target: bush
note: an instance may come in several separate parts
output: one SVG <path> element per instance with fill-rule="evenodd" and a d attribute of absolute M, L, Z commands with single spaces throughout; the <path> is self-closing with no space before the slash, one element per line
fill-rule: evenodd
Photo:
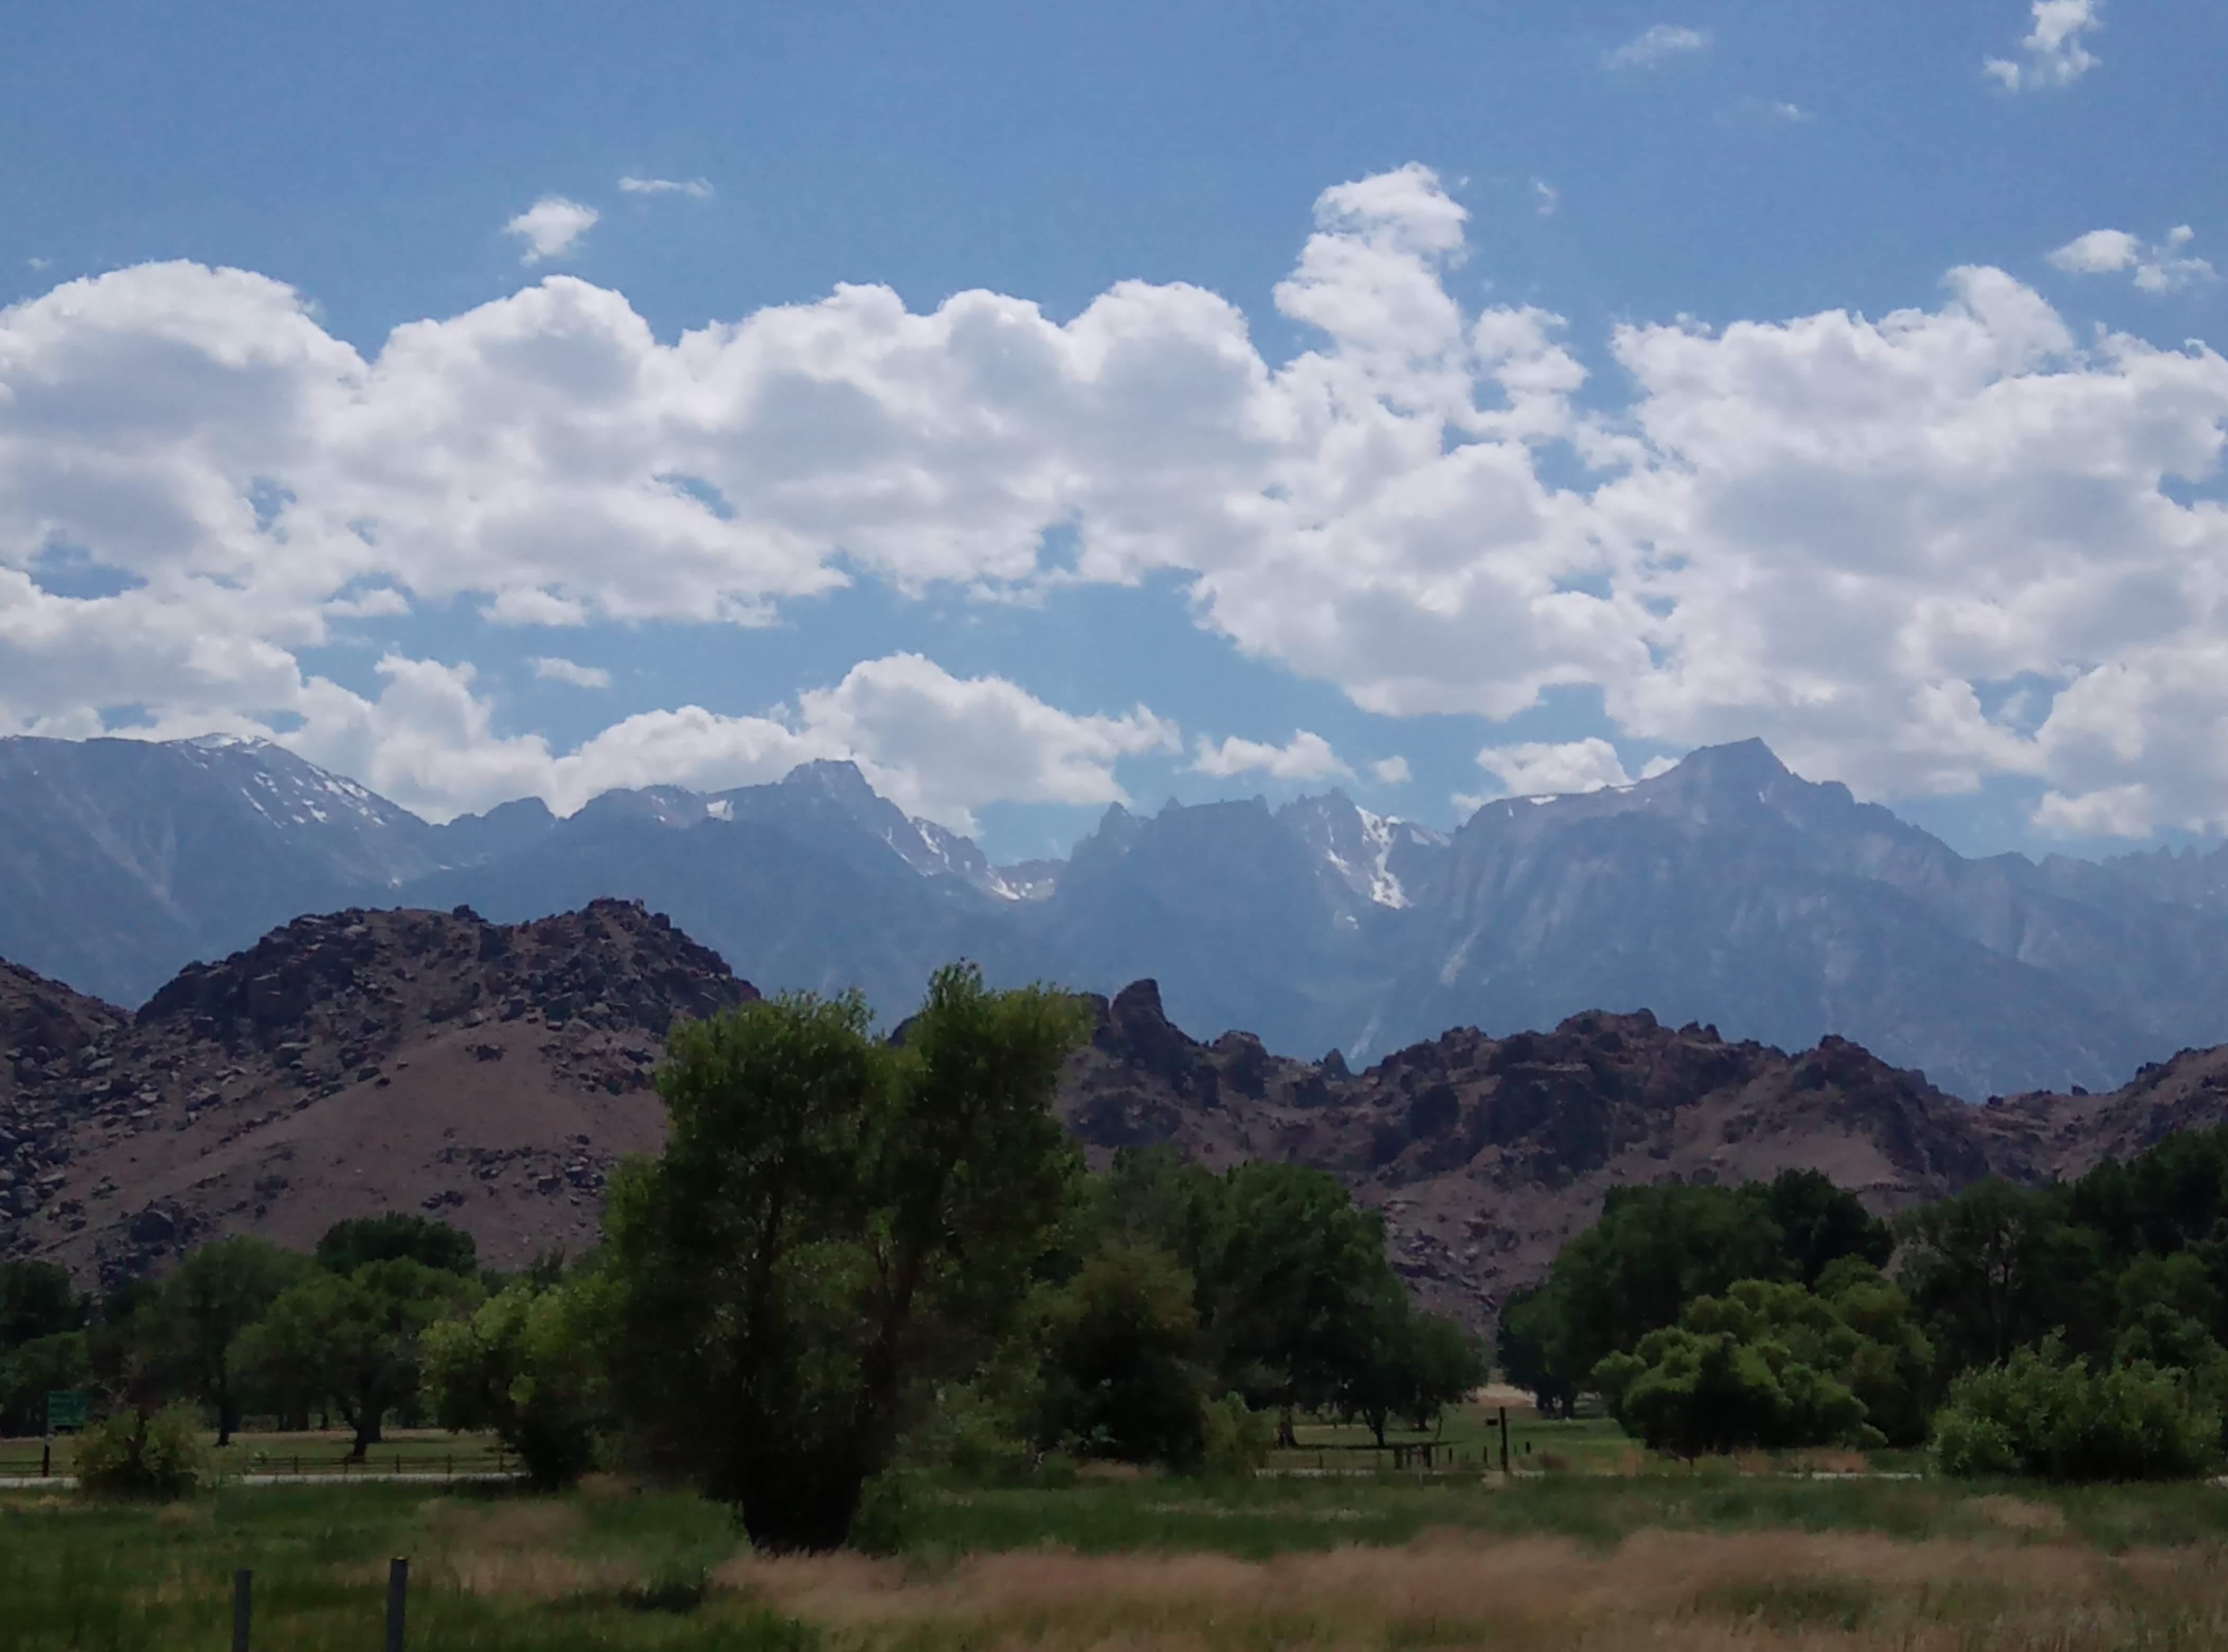
<path fill-rule="evenodd" d="M 429 1327 L 421 1342 L 421 1368 L 440 1424 L 452 1429 L 491 1428 L 520 1457 L 535 1488 L 547 1490 L 573 1484 L 593 1463 L 601 1398 L 592 1325 L 597 1309 L 593 1280 L 579 1280 L 550 1289 L 515 1284 L 467 1315 Z"/>
<path fill-rule="evenodd" d="M 908 1479 L 899 1470 L 883 1471 L 865 1482 L 850 1529 L 849 1546 L 861 1553 L 878 1556 L 896 1555 L 906 1548 L 920 1513 Z"/>
<path fill-rule="evenodd" d="M 1251 1411 L 1241 1396 L 1232 1393 L 1220 1400 L 1207 1402 L 1202 1408 L 1203 1467 L 1207 1475 L 1219 1478 L 1249 1477 L 1266 1466 L 1275 1437 L 1275 1428 L 1268 1413 Z"/>
<path fill-rule="evenodd" d="M 1934 1456 L 1941 1473 L 1967 1478 L 2017 1473 L 2056 1481 L 2168 1480 L 2199 1477 L 2210 1470 L 2218 1455 L 2220 1415 L 2199 1399 L 2187 1373 L 2136 1361 L 2098 1371 L 2067 1354 L 2055 1335 L 2038 1348 L 2019 1349 L 2004 1363 L 1969 1372 L 1957 1379 L 1935 1425 Z"/>
<path fill-rule="evenodd" d="M 151 1412 L 134 1410 L 119 1412 L 86 1429 L 79 1437 L 75 1454 L 78 1481 L 83 1489 L 100 1495 L 172 1500 L 192 1495 L 208 1479 L 208 1457 L 200 1440 L 199 1419 L 191 1407 L 180 1404 Z"/>

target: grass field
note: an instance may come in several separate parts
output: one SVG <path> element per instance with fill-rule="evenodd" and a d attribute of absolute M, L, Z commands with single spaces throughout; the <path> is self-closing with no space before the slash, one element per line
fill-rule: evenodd
<path fill-rule="evenodd" d="M 2228 1649 L 2228 1492 L 2201 1485 L 2053 1491 L 1879 1480 L 1808 1482 L 1712 1467 L 1675 1473 L 1556 1474 L 1529 1480 L 1276 1477 L 1223 1488 L 1156 1477 L 1092 1477 L 1065 1489 L 919 1489 L 906 1552 L 891 1559 L 751 1558 L 723 1511 L 684 1495 L 601 1481 L 564 1498 L 387 1484 L 234 1489 L 167 1509 L 120 1508 L 54 1493 L 0 1494 L 0 1644 L 11 1652 L 118 1652 L 227 1646 L 232 1569 L 255 1571 L 255 1647 L 304 1652 L 377 1646 L 387 1558 L 413 1560 L 409 1645 L 416 1649 L 855 1649 L 857 1652 L 939 1652 L 939 1649 L 1696 1648 Z"/>

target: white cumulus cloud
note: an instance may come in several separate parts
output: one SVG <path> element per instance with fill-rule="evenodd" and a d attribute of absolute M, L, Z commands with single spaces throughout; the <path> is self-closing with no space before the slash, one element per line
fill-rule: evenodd
<path fill-rule="evenodd" d="M 567 256 L 587 231 L 600 219 L 597 208 L 557 195 L 547 195 L 506 222 L 505 230 L 525 245 L 521 261 L 528 266 Z"/>
<path fill-rule="evenodd" d="M 1487 747 L 1477 752 L 1477 764 L 1499 782 L 1501 795 L 1533 796 L 1589 792 L 1630 783 L 1614 746 L 1597 736 L 1556 743 L 1527 743 Z"/>
<path fill-rule="evenodd" d="M 1335 778 L 1352 778 L 1352 771 L 1323 738 L 1309 731 L 1299 730 L 1282 746 L 1231 736 L 1215 746 L 1202 739 L 1198 741 L 1192 771 L 1224 778 L 1257 772 L 1277 779 L 1306 781 Z"/>
<path fill-rule="evenodd" d="M 2061 270 L 2078 274 L 2108 273 L 2132 270 L 2137 288 L 2157 295 L 2181 291 L 2197 284 L 2218 279 L 2213 265 L 2186 252 L 2195 235 L 2193 227 L 2184 224 L 2171 229 L 2164 240 L 2153 245 L 2128 232 L 2107 228 L 2090 232 L 2049 253 L 2049 262 Z"/>
<path fill-rule="evenodd" d="M 1462 302 L 1451 277 L 1468 253 L 1465 212 L 1427 169 L 1412 166 L 1329 188 L 1275 305 L 1306 347 L 1272 365 L 1234 305 L 1196 286 L 1121 282 L 1063 322 L 1022 298 L 973 291 L 917 312 L 886 287 L 852 286 L 660 340 L 620 294 L 561 274 L 463 314 L 403 325 L 368 357 L 324 330 L 302 294 L 259 274 L 173 262 L 72 281 L 0 312 L 0 730 L 99 729 L 124 706 L 176 733 L 301 725 L 301 740 L 383 763 L 427 810 L 483 806 L 510 785 L 558 798 L 593 776 L 809 755 L 853 754 L 938 819 L 960 820 L 997 796 L 1110 801 L 1125 759 L 1175 749 L 1174 728 L 1141 708 L 1092 715 L 1043 705 L 1011 682 L 952 679 L 912 655 L 868 663 L 757 720 L 680 708 L 562 755 L 497 734 L 496 689 L 407 655 L 368 700 L 316 676 L 308 652 L 442 604 L 510 625 L 767 624 L 798 600 L 857 581 L 991 595 L 1172 575 L 1204 628 L 1374 713 L 1511 718 L 1560 689 L 1598 696 L 1607 735 L 1658 750 L 1761 734 L 1799 769 L 1880 797 L 1960 791 L 2003 776 L 2123 829 L 2228 825 L 2228 519 L 2218 500 L 2228 364 L 2214 349 L 2073 329 L 2036 291 L 1995 268 L 1959 268 L 1925 302 L 1890 312 L 1622 324 L 1605 341 L 1620 392 L 1580 400 L 1587 374 L 1550 311 Z M 951 783 L 893 742 L 899 727 L 950 733 Z"/>
<path fill-rule="evenodd" d="M 1046 704 L 1003 678 L 957 678 L 919 656 L 900 654 L 858 663 L 831 688 L 805 690 L 791 704 L 760 715 L 726 716 L 694 706 L 637 714 L 616 722 L 570 752 L 555 752 L 541 734 L 502 735 L 473 667 L 390 655 L 378 665 L 384 684 L 375 697 L 362 697 L 320 679 L 311 682 L 300 705 L 308 722 L 280 742 L 436 819 L 522 796 L 538 796 L 565 815 L 605 790 L 666 783 L 712 790 L 777 779 L 799 763 L 821 759 L 853 759 L 879 791 L 907 810 L 965 833 L 976 829 L 976 808 L 1005 800 L 1097 804 L 1130 801 L 1113 771 L 1123 757 L 1179 747 L 1178 728 L 1141 707 L 1122 715 L 1074 715 Z"/>
<path fill-rule="evenodd" d="M 1386 785 L 1397 785 L 1407 784 L 1412 778 L 1411 766 L 1405 758 L 1398 755 L 1376 761 L 1370 765 L 1371 772 L 1377 781 Z"/>
<path fill-rule="evenodd" d="M 582 665 L 567 658 L 554 656 L 539 656 L 530 662 L 536 679 L 556 682 L 579 688 L 595 689 L 609 688 L 611 680 L 610 671 L 602 668 Z"/>
<path fill-rule="evenodd" d="M 1703 51 L 1710 43 L 1710 35 L 1705 31 L 1686 26 L 1659 22 L 1648 28 L 1614 48 L 1604 58 L 1605 66 L 1613 68 L 1649 67 L 1672 57 Z"/>
<path fill-rule="evenodd" d="M 2032 29 L 2019 43 L 2019 56 L 1985 60 L 1983 72 L 2009 92 L 2069 86 L 2101 61 L 2088 48 L 2085 37 L 2102 27 L 2102 0 L 2031 0 Z"/>

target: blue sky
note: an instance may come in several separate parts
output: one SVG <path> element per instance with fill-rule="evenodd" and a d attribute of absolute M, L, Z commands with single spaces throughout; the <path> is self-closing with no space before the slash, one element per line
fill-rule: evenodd
<path fill-rule="evenodd" d="M 0 733 L 265 731 L 435 816 L 533 790 L 567 808 L 603 784 L 752 780 L 809 755 L 855 755 L 889 793 L 1014 856 L 1065 847 L 1109 802 L 1347 788 L 1371 807 L 1445 826 L 1479 797 L 1614 782 L 1703 741 L 1759 733 L 1814 778 L 1841 778 L 1975 849 L 2083 850 L 2217 832 L 2228 816 L 2228 551 L 2216 463 L 2228 398 L 2221 64 L 2228 13 L 2199 3 L 1979 0 L 1971 4 L 883 6 L 69 6 L 15 20 L 0 80 Z"/>

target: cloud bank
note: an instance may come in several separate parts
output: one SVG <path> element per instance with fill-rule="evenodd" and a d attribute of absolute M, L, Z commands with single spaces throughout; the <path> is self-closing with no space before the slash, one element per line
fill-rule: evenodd
<path fill-rule="evenodd" d="M 1760 733 L 1798 768 L 1879 797 L 1952 792 L 2011 775 L 2041 795 L 2038 825 L 2078 833 L 2228 824 L 2228 517 L 2212 497 L 2228 414 L 2228 362 L 2210 348 L 2076 331 L 2036 291 L 1996 268 L 1954 269 L 1929 303 L 1874 317 L 1839 311 L 1726 325 L 1628 323 L 1601 342 L 1629 394 L 1606 413 L 1580 407 L 1587 374 L 1554 314 L 1523 304 L 1466 308 L 1448 279 L 1467 253 L 1464 209 L 1416 165 L 1328 189 L 1275 306 L 1315 343 L 1281 364 L 1263 358 L 1237 308 L 1198 286 L 1122 282 L 1062 323 L 1022 298 L 972 291 L 920 314 L 886 288 L 860 285 L 659 340 L 620 294 L 561 274 L 460 315 L 401 326 L 368 358 L 324 330 L 301 294 L 252 272 L 163 263 L 75 281 L 0 313 L 0 730 L 266 733 L 432 813 L 534 791 L 562 804 L 599 785 L 765 773 L 810 755 L 853 755 L 909 807 L 951 823 L 996 799 L 1111 802 L 1123 761 L 1178 750 L 1179 730 L 1145 708 L 1053 708 L 1001 678 L 957 679 L 914 654 L 870 660 L 759 718 L 682 708 L 627 719 L 567 753 L 503 729 L 499 692 L 467 665 L 390 655 L 370 696 L 305 670 L 302 656 L 371 621 L 461 602 L 497 625 L 757 624 L 848 582 L 1006 594 L 1176 573 L 1202 626 L 1376 713 L 1509 718 L 1561 688 L 1597 695 L 1607 733 L 1672 747 Z M 1295 742 L 1195 746 L 1195 762 L 1318 764 Z M 1520 746 L 1486 766 L 1508 785 L 1546 784 Z"/>

